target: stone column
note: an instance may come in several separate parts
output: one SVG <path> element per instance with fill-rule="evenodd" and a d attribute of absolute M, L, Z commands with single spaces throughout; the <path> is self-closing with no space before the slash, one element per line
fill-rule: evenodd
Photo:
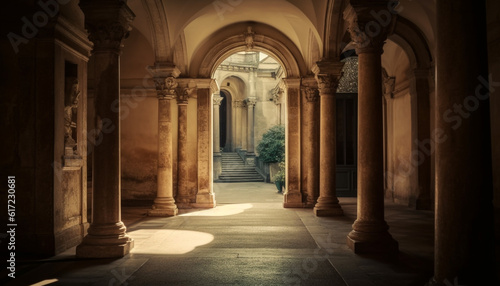
<path fill-rule="evenodd" d="M 434 267 L 434 285 L 499 285 L 495 277 L 495 252 L 493 228 L 491 148 L 490 117 L 490 94 L 495 88 L 488 73 L 486 39 L 485 10 L 485 1 L 472 2 L 467 1 L 442 0 L 437 2 L 437 38 L 436 75 L 437 79 L 436 116 L 436 128 L 433 139 L 436 145 L 435 162 L 436 189 Z"/>
<path fill-rule="evenodd" d="M 300 79 L 284 79 L 281 83 L 286 91 L 286 105 L 287 111 L 286 115 L 287 119 L 286 131 L 286 178 L 284 198 L 284 207 L 287 208 L 303 207 L 300 176 L 300 157 L 301 159 L 300 145 Z"/>
<path fill-rule="evenodd" d="M 430 116 L 429 79 L 430 74 L 428 68 L 413 69 L 413 77 L 411 80 L 411 90 L 412 96 L 416 98 L 417 135 L 416 142 L 412 142 L 413 146 L 413 150 L 418 150 L 419 156 L 423 156 L 424 160 L 419 159 L 418 170 L 418 188 L 414 197 L 415 202 L 410 202 L 416 209 L 427 210 L 431 210 L 431 156 L 434 151 L 430 142 L 431 134 L 430 130 L 431 126 Z"/>
<path fill-rule="evenodd" d="M 128 35 L 130 24 L 135 16 L 125 2 L 105 1 L 81 1 L 80 6 L 85 15 L 85 25 L 90 33 L 89 38 L 94 44 L 93 52 L 95 81 L 95 118 L 97 134 L 103 141 L 95 145 L 93 155 L 93 206 L 92 221 L 86 235 L 81 244 L 77 246 L 76 253 L 77 257 L 102 258 L 122 257 L 130 252 L 133 247 L 133 240 L 126 234 L 126 227 L 121 220 L 121 180 L 120 157 L 120 111 L 115 109 L 120 104 L 120 56 L 122 40 Z"/>
<path fill-rule="evenodd" d="M 353 2 L 345 9 L 344 16 L 348 24 L 348 28 L 355 45 L 358 56 L 358 155 L 358 182 L 357 219 L 353 225 L 353 230 L 348 234 L 347 245 L 356 253 L 382 252 L 388 255 L 398 253 L 398 244 L 388 232 L 388 226 L 384 218 L 384 191 L 383 150 L 382 77 L 381 57 L 384 43 L 395 22 L 395 16 L 387 11 L 388 1 L 376 1 L 362 0 Z M 390 21 L 384 25 L 379 24 L 374 17 L 385 11 L 389 15 Z M 372 31 L 374 23 L 379 28 L 377 34 Z"/>
<path fill-rule="evenodd" d="M 315 79 L 311 78 L 315 82 L 306 82 L 303 78 L 303 91 L 305 94 L 305 100 L 303 116 L 303 120 L 305 121 L 303 133 L 304 138 L 303 155 L 302 157 L 305 161 L 306 183 L 307 198 L 306 203 L 307 207 L 314 207 L 317 201 L 319 194 L 319 160 L 320 156 L 319 141 L 319 128 L 318 130 L 319 123 L 317 120 L 318 116 L 319 94 L 317 87 L 317 83 Z"/>
<path fill-rule="evenodd" d="M 241 120 L 242 146 L 241 151 L 246 153 L 248 148 L 248 112 L 246 106 L 247 108 L 247 98 L 243 103 L 241 111 Z"/>
<path fill-rule="evenodd" d="M 173 195 L 172 137 L 171 106 L 171 101 L 176 95 L 176 89 L 178 84 L 175 78 L 180 74 L 177 68 L 170 66 L 156 66 L 151 68 L 155 81 L 158 98 L 158 150 L 157 185 L 157 194 L 152 207 L 148 212 L 148 216 L 175 216 L 178 211 Z"/>
<path fill-rule="evenodd" d="M 178 143 L 177 152 L 178 150 L 177 158 L 178 162 L 177 167 L 177 193 L 175 201 L 176 201 L 178 208 L 191 208 L 190 204 L 192 203 L 192 197 L 189 193 L 188 186 L 189 174 L 187 142 L 187 107 L 190 94 L 194 92 L 195 88 L 191 87 L 183 87 L 178 90 L 177 98 L 178 112 Z"/>
<path fill-rule="evenodd" d="M 213 144 L 214 144 L 213 149 L 213 158 L 214 180 L 218 180 L 219 176 L 222 171 L 222 156 L 220 150 L 220 107 L 221 103 L 224 98 L 219 95 L 221 94 L 215 93 L 213 96 L 213 139 L 214 137 Z"/>
<path fill-rule="evenodd" d="M 212 141 L 211 136 L 212 132 L 211 128 L 212 94 L 218 90 L 215 80 L 209 79 L 196 79 L 197 93 L 197 100 L 198 142 L 198 191 L 196 197 L 196 202 L 192 207 L 205 208 L 212 208 L 216 206 L 215 196 L 214 196 L 212 183 L 213 181 L 213 173 L 210 171 L 212 166 L 211 167 L 213 153 L 212 151 L 213 147 L 211 147 Z"/>
<path fill-rule="evenodd" d="M 242 136 L 241 123 L 242 119 L 241 117 L 243 105 L 244 104 L 242 100 L 235 100 L 237 101 L 233 101 L 235 105 L 235 111 L 234 115 L 235 123 L 235 151 L 240 150 L 242 146 Z"/>
<path fill-rule="evenodd" d="M 343 62 L 326 61 L 316 62 L 313 71 L 317 80 L 320 99 L 320 162 L 319 186 L 320 194 L 314 209 L 315 216 L 333 216 L 344 215 L 336 195 L 336 98 L 335 94 L 342 72 Z"/>
<path fill-rule="evenodd" d="M 246 163 L 249 165 L 253 165 L 255 164 L 254 133 L 254 108 L 258 100 L 254 97 L 249 97 L 246 102 L 247 108 L 247 125 L 248 123 L 247 132 L 247 144 Z"/>

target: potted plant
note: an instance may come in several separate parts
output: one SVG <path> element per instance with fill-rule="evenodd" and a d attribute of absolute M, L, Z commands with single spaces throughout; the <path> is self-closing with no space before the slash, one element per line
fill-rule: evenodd
<path fill-rule="evenodd" d="M 279 170 L 274 177 L 275 184 L 278 190 L 278 193 L 282 193 L 282 188 L 284 187 L 285 183 L 285 161 L 284 163 L 283 161 L 279 163 Z"/>

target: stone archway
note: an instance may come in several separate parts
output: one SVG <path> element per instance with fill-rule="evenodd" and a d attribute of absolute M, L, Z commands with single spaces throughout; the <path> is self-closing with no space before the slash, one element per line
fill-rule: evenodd
<path fill-rule="evenodd" d="M 305 207 L 301 190 L 301 163 L 300 136 L 301 81 L 300 76 L 305 76 L 307 72 L 306 65 L 298 48 L 288 38 L 272 27 L 259 23 L 238 23 L 225 28 L 208 40 L 193 58 L 191 73 L 195 76 L 206 78 L 212 77 L 216 69 L 225 58 L 234 53 L 249 50 L 263 52 L 271 56 L 280 63 L 284 70 L 285 77 L 281 82 L 279 88 L 282 92 L 282 101 L 285 107 L 286 145 L 286 189 L 284 197 L 284 207 Z"/>

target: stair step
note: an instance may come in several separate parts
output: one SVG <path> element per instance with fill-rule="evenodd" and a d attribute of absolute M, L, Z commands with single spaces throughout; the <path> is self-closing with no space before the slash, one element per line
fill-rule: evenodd
<path fill-rule="evenodd" d="M 222 172 L 219 176 L 219 179 L 215 182 L 263 182 L 264 178 L 256 171 L 254 166 L 250 166 L 246 165 L 244 160 L 236 153 L 222 153 Z"/>

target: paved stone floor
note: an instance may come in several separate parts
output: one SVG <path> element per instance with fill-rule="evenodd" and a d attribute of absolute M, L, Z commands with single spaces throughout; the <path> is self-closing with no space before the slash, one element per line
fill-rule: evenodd
<path fill-rule="evenodd" d="M 390 232 L 399 241 L 400 253 L 397 257 L 371 257 L 355 255 L 346 246 L 346 237 L 356 216 L 356 198 L 339 198 L 346 216 L 334 218 L 319 218 L 314 216 L 311 209 L 282 209 L 282 195 L 277 193 L 274 185 L 263 183 L 221 183 L 213 185 L 218 207 L 207 210 L 180 210 L 179 216 L 168 218 L 152 218 L 146 216 L 147 208 L 137 207 L 123 208 L 123 220 L 128 226 L 128 234 L 135 239 L 135 247 L 129 255 L 120 259 L 99 259 L 79 260 L 74 257 L 74 248 L 58 256 L 41 261 L 30 261 L 18 266 L 18 278 L 5 285 L 240 285 L 347 285 L 351 286 L 394 285 L 423 285 L 432 275 L 433 213 L 428 211 L 415 211 L 390 203 L 386 203 L 386 219 L 391 228 Z M 4 285 L 9 280 L 1 280 L 0 284 Z"/>

